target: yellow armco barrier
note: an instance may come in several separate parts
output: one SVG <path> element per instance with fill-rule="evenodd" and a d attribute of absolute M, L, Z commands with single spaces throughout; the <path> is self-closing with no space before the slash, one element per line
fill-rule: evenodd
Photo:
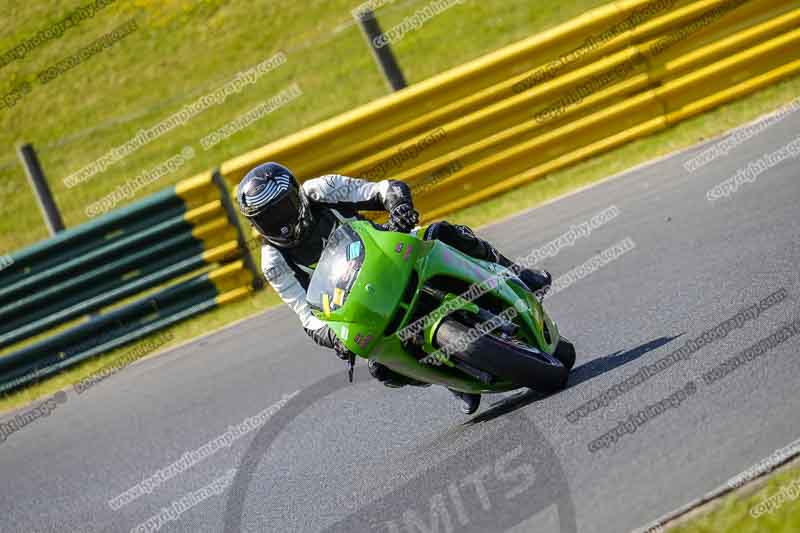
<path fill-rule="evenodd" d="M 191 209 L 184 214 L 184 219 L 194 225 L 196 225 L 211 218 L 217 217 L 224 214 L 221 200 L 215 200 L 205 204 Z"/>
<path fill-rule="evenodd" d="M 195 239 L 202 241 L 206 250 L 210 249 L 223 242 L 234 241 L 235 243 L 237 237 L 235 229 L 229 223 L 226 217 L 222 216 L 213 220 L 203 224 L 195 226 L 192 232 Z"/>
<path fill-rule="evenodd" d="M 203 254 L 204 261 L 208 263 L 222 261 L 238 257 L 242 254 L 239 249 L 238 244 L 235 240 L 225 241 L 224 243 L 213 248 L 207 249 Z"/>
<path fill-rule="evenodd" d="M 226 292 L 216 297 L 216 303 L 218 306 L 235 301 L 239 300 L 248 296 L 253 292 L 253 286 L 247 285 L 245 286 L 236 288 Z"/>
<path fill-rule="evenodd" d="M 415 191 L 415 201 L 426 222 L 652 133 L 798 73 L 800 51 L 800 8 L 795 0 L 620 0 L 592 10 L 566 23 L 400 91 L 306 129 L 222 164 L 220 173 L 232 186 L 253 166 L 272 159 L 287 165 L 303 180 L 324 173 L 342 173 L 375 181 L 387 178 L 406 180 Z"/>
<path fill-rule="evenodd" d="M 209 280 L 214 284 L 218 292 L 221 296 L 230 290 L 245 289 L 245 286 L 252 290 L 252 274 L 246 267 L 243 261 L 236 261 L 209 272 L 208 276 Z"/>
<path fill-rule="evenodd" d="M 248 276 L 226 277 L 224 291 L 228 291 L 231 281 L 248 287 L 241 287 L 245 292 L 261 286 L 260 278 L 253 284 L 256 273 L 249 251 L 246 246 L 244 235 L 240 235 L 236 211 L 230 203 L 229 192 L 222 181 L 216 182 L 213 171 L 209 171 L 177 183 L 174 191 L 184 202 L 187 208 L 183 218 L 193 226 L 192 236 L 202 243 L 204 251 L 202 255 L 203 261 L 208 264 L 218 263 L 222 265 L 210 279 L 214 281 L 218 277 L 230 272 L 237 271 L 243 264 L 248 270 Z M 218 303 L 230 301 L 234 298 L 229 295 L 224 298 L 218 299 Z M 218 287 L 220 295 L 225 292 Z M 240 265 L 229 268 L 232 265 Z"/>
<path fill-rule="evenodd" d="M 212 172 L 208 171 L 180 182 L 175 187 L 176 193 L 191 208 L 211 202 L 220 200 L 220 193 L 213 181 Z"/>
<path fill-rule="evenodd" d="M 526 172 L 498 182 L 483 190 L 472 193 L 452 201 L 446 206 L 432 209 L 426 213 L 426 219 L 431 220 L 437 219 L 455 210 L 469 206 L 516 187 L 615 148 L 629 142 L 658 132 L 677 122 L 702 113 L 723 104 L 774 84 L 793 75 L 800 74 L 800 59 L 767 73 L 720 92 L 715 95 L 693 103 L 665 117 L 659 117 L 613 136 L 568 153 L 545 164 L 532 168 Z"/>

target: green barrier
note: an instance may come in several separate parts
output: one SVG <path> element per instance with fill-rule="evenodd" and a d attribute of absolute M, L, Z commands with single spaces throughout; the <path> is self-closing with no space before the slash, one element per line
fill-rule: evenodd
<path fill-rule="evenodd" d="M 216 287 L 207 273 L 196 277 L 98 317 L 67 331 L 57 334 L 0 358 L 0 391 L 6 391 L 53 373 L 65 367 L 129 343 L 186 318 L 215 307 L 218 294 Z"/>
<path fill-rule="evenodd" d="M 179 321 L 245 295 L 258 285 L 255 281 L 253 262 L 242 245 L 244 239 L 222 179 L 207 173 L 181 182 L 170 188 L 11 254 L 13 263 L 0 274 L 0 348 L 10 348 L 10 353 L 0 357 L 0 391 L 9 390 L 77 362 L 123 345 Z M 99 312 L 126 299 L 167 284 L 178 278 L 193 273 L 194 277 L 102 314 L 93 316 L 81 323 L 19 347 L 14 345 L 90 314 Z M 205 273 L 196 273 L 216 264 L 220 267 Z"/>
<path fill-rule="evenodd" d="M 135 233 L 129 232 L 124 236 L 115 238 L 107 244 L 101 245 L 91 250 L 64 261 L 55 266 L 34 274 L 29 274 L 16 282 L 0 288 L 0 304 L 33 292 L 38 291 L 50 284 L 59 282 L 79 272 L 83 272 L 101 266 L 116 257 L 128 255 L 131 250 L 136 250 L 153 244 L 178 232 L 191 237 L 193 226 L 182 217 L 170 219 L 154 225 L 150 224 L 147 229 Z"/>
<path fill-rule="evenodd" d="M 29 293 L 0 309 L 0 333 L 14 329 L 13 323 L 20 320 L 29 321 L 34 319 L 33 313 L 53 313 L 63 300 L 65 306 L 76 302 L 66 303 L 77 298 L 94 296 L 115 285 L 120 285 L 157 271 L 171 264 L 193 256 L 200 256 L 203 252 L 203 245 L 188 232 L 165 239 L 154 246 L 133 252 L 110 260 L 101 264 L 96 268 L 82 270 L 73 276 L 51 281 L 42 285 L 42 290 Z"/>
<path fill-rule="evenodd" d="M 76 227 L 65 230 L 48 239 L 36 243 L 26 248 L 9 254 L 14 263 L 0 272 L 0 287 L 6 287 L 28 276 L 42 272 L 68 259 L 78 256 L 103 244 L 144 230 L 156 223 L 183 215 L 186 211 L 186 204 L 175 192 L 174 187 L 159 192 L 123 208 L 111 212 Z"/>
<path fill-rule="evenodd" d="M 178 276 L 189 273 L 206 265 L 200 244 L 187 242 L 184 250 L 164 257 L 137 272 L 135 277 L 128 279 L 127 283 L 121 284 L 119 279 L 112 279 L 100 284 L 95 283 L 91 273 L 81 276 L 91 284 L 83 290 L 75 293 L 68 299 L 61 295 L 57 301 L 47 301 L 63 287 L 57 286 L 31 296 L 3 309 L 2 315 L 17 314 L 18 318 L 2 325 L 0 329 L 0 348 L 10 345 L 80 316 L 88 314 L 128 297 L 165 283 Z M 148 250 L 135 255 L 155 255 L 158 251 Z M 75 278 L 71 282 L 78 283 L 80 278 Z M 189 240 L 181 237 L 175 240 Z"/>

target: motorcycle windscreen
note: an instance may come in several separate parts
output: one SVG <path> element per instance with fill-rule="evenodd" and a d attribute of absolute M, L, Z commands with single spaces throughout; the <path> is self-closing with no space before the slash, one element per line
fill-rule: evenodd
<path fill-rule="evenodd" d="M 364 245 L 357 233 L 347 226 L 341 226 L 330 236 L 327 244 L 316 266 L 308 288 L 306 298 L 310 306 L 324 312 L 327 315 L 343 306 L 351 291 L 364 260 Z"/>

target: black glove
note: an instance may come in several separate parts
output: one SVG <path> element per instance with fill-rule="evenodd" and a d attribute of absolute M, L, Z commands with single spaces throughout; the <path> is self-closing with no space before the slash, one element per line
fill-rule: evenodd
<path fill-rule="evenodd" d="M 352 353 L 338 337 L 332 329 L 326 325 L 321 328 L 315 330 L 305 329 L 306 333 L 319 345 L 325 347 L 333 349 L 340 359 L 347 360 Z"/>
<path fill-rule="evenodd" d="M 338 357 L 343 360 L 349 360 L 352 355 L 354 355 L 344 344 L 337 336 L 336 338 L 334 348 L 334 350 Z"/>
<path fill-rule="evenodd" d="M 392 231 L 396 231 L 406 233 L 410 232 L 417 224 L 419 221 L 419 214 L 410 203 L 403 203 L 395 207 L 390 211 L 389 216 L 388 228 Z"/>

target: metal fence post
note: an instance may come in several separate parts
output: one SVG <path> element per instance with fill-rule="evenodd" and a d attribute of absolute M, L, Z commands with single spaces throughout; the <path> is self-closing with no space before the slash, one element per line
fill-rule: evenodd
<path fill-rule="evenodd" d="M 386 42 L 383 33 L 375 16 L 371 9 L 364 9 L 357 14 L 356 17 L 367 40 L 370 48 L 375 59 L 382 71 L 390 88 L 395 91 L 403 88 L 407 86 L 404 76 L 396 60 L 388 42 Z"/>
<path fill-rule="evenodd" d="M 64 225 L 59 211 L 56 205 L 35 151 L 33 147 L 30 143 L 25 143 L 18 146 L 18 154 L 25 168 L 27 176 L 36 197 L 51 236 L 59 232 L 64 230 Z"/>
<path fill-rule="evenodd" d="M 264 286 L 264 282 L 262 273 L 257 267 L 249 248 L 248 243 L 243 230 L 239 222 L 237 211 L 233 205 L 227 184 L 219 169 L 215 169 L 212 174 L 212 180 L 219 189 L 221 202 L 230 223 L 235 229 L 237 234 L 237 241 L 242 252 L 245 265 L 253 275 L 253 285 L 254 289 L 259 290 Z"/>

